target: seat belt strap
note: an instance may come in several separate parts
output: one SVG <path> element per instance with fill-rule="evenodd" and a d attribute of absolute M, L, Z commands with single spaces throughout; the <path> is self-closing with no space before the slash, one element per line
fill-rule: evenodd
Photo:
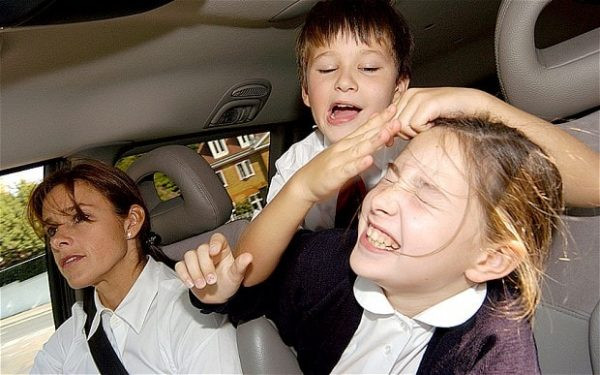
<path fill-rule="evenodd" d="M 101 375 L 128 375 L 127 371 L 123 365 L 109 341 L 105 331 L 101 319 L 99 325 L 95 332 L 87 342 L 95 364 Z M 87 315 L 85 326 L 86 338 L 89 334 L 93 318 L 96 313 L 96 308 L 93 296 L 94 296 L 93 288 L 84 290 L 83 308 Z"/>

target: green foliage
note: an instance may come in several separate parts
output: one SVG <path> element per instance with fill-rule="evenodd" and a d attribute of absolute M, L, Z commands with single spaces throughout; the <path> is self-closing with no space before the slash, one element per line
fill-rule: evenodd
<path fill-rule="evenodd" d="M 154 175 L 154 181 L 155 187 L 159 196 L 162 201 L 165 201 L 176 197 L 180 195 L 180 190 L 178 186 L 167 176 L 159 172 Z"/>
<path fill-rule="evenodd" d="M 162 201 L 166 201 L 170 199 L 174 198 L 180 195 L 180 191 L 178 186 L 167 176 L 161 173 L 156 173 L 154 176 L 154 183 L 159 197 Z M 127 170 L 135 160 L 139 159 L 143 154 L 139 154 L 125 157 L 118 160 L 115 166 L 123 171 L 127 172 Z"/>
<path fill-rule="evenodd" d="M 44 243 L 35 233 L 33 229 L 29 225 L 26 218 L 26 207 L 29 196 L 36 184 L 29 182 L 21 181 L 17 186 L 17 190 L 14 194 L 1 188 L 0 191 L 0 270 L 14 264 L 24 261 L 36 255 L 43 254 L 44 250 Z"/>
<path fill-rule="evenodd" d="M 127 170 L 135 160 L 139 159 L 143 154 L 137 154 L 139 155 L 135 155 L 124 157 L 118 160 L 115 166 L 116 167 L 121 170 L 125 172 L 127 171 Z"/>
<path fill-rule="evenodd" d="M 233 211 L 233 217 L 236 219 L 249 219 L 253 216 L 253 212 L 254 210 L 252 206 L 248 200 L 243 200 L 245 201 L 239 201 L 235 203 L 235 207 Z"/>

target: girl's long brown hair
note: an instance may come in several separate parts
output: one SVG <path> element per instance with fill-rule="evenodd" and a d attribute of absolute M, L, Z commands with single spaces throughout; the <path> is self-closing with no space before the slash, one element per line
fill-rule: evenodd
<path fill-rule="evenodd" d="M 520 262 L 516 269 L 503 280 L 506 290 L 506 298 L 496 306 L 499 310 L 510 313 L 513 318 L 531 318 L 540 299 L 541 289 L 540 284 L 552 240 L 553 231 L 560 225 L 559 214 L 563 211 L 562 182 L 558 169 L 542 149 L 517 130 L 499 123 L 480 118 L 465 118 L 463 119 L 440 119 L 436 121 L 435 126 L 446 128 L 448 133 L 457 138 L 467 166 L 465 174 L 475 192 L 481 207 L 484 220 L 485 237 L 490 243 L 501 244 L 516 240 L 525 250 L 525 254 L 513 254 Z"/>

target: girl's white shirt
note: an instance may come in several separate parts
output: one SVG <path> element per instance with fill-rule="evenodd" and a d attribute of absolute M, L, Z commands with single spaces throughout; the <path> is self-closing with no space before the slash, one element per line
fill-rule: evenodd
<path fill-rule="evenodd" d="M 188 292 L 174 272 L 164 264 L 149 258 L 143 270 L 127 295 L 114 311 L 103 306 L 95 292 L 97 312 L 93 320 L 90 335 L 94 334 L 101 321 L 112 346 L 129 373 L 241 373 L 235 330 L 224 315 L 216 314 L 204 315 L 191 305 Z M 87 343 L 84 328 L 86 317 L 81 301 L 72 306 L 72 316 L 60 326 L 36 356 L 31 373 L 98 373 Z"/>
<path fill-rule="evenodd" d="M 358 276 L 355 282 L 353 290 L 355 298 L 364 309 L 359 327 L 331 373 L 340 374 L 358 373 L 397 374 L 413 374 L 417 372 L 419 365 L 436 327 L 455 327 L 465 322 L 477 312 L 484 302 L 487 292 L 486 284 L 477 284 L 425 310 L 412 318 L 407 317 L 395 310 L 380 287 L 370 280 Z"/>

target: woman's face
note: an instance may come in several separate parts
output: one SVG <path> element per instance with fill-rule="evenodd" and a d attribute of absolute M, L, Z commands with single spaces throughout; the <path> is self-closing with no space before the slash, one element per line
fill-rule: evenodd
<path fill-rule="evenodd" d="M 359 225 L 359 238 L 351 256 L 351 266 L 357 274 L 375 281 L 387 291 L 418 293 L 434 292 L 442 290 L 463 290 L 468 283 L 463 273 L 475 259 L 475 255 L 481 244 L 480 229 L 481 215 L 475 199 L 470 199 L 469 185 L 463 174 L 465 167 L 456 139 L 451 134 L 442 145 L 440 137 L 444 131 L 435 128 L 417 136 L 391 165 L 385 177 L 364 199 Z"/>
<path fill-rule="evenodd" d="M 44 221 L 49 224 L 46 229 L 54 259 L 60 271 L 71 287 L 77 289 L 92 285 L 96 286 L 103 281 L 112 281 L 119 276 L 125 265 L 124 259 L 127 252 L 127 221 L 117 215 L 113 205 L 99 192 L 84 182 L 76 181 L 74 187 L 74 197 L 83 212 L 83 216 L 78 214 L 66 188 L 61 185 L 54 188 L 45 198 L 42 212 Z"/>

